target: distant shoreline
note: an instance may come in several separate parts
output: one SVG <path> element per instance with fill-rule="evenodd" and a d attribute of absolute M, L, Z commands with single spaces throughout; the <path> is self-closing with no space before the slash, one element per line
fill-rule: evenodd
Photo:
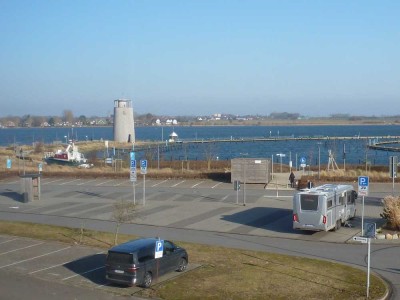
<path fill-rule="evenodd" d="M 400 123 L 394 122 L 388 123 L 383 121 L 381 122 L 369 122 L 365 121 L 361 122 L 345 122 L 336 120 L 328 121 L 317 121 L 313 122 L 307 121 L 298 121 L 289 122 L 281 120 L 282 121 L 273 121 L 269 122 L 265 121 L 254 121 L 234 122 L 230 123 L 215 121 L 211 121 L 207 124 L 203 123 L 182 123 L 175 125 L 147 125 L 135 124 L 135 127 L 168 127 L 166 128 L 175 127 L 224 127 L 250 126 L 317 126 L 372 126 L 370 125 L 379 126 L 400 126 Z M 55 128 L 112 128 L 113 124 L 108 126 L 60 126 L 38 127 L 0 127 L 0 129 L 19 129 L 40 128 L 42 129 Z"/>

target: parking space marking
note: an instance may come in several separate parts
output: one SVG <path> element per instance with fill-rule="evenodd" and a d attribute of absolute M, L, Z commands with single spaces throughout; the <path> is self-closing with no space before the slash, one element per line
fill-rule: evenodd
<path fill-rule="evenodd" d="M 171 186 L 172 187 L 176 187 L 176 186 L 185 182 L 185 180 L 182 181 Z"/>
<path fill-rule="evenodd" d="M 80 273 L 73 275 L 72 275 L 68 277 L 63 278 L 62 281 L 64 281 L 78 276 L 93 272 L 100 269 L 105 268 L 105 266 L 102 266 L 100 267 L 86 271 L 87 272 Z"/>
<path fill-rule="evenodd" d="M 33 274 L 43 271 L 47 270 L 61 266 L 62 266 L 69 263 L 74 262 L 72 261 L 69 261 L 65 262 L 55 265 L 48 267 L 33 271 L 27 274 Z"/>
<path fill-rule="evenodd" d="M 226 200 L 229 196 L 230 195 L 228 195 L 224 196 L 221 200 L 222 201 Z"/>
<path fill-rule="evenodd" d="M 64 185 L 77 181 L 81 180 L 80 179 L 76 179 L 74 180 L 65 182 L 60 184 L 60 185 Z"/>
<path fill-rule="evenodd" d="M 121 183 L 118 183 L 113 186 L 119 186 L 127 182 L 129 183 L 131 181 L 121 181 Z"/>
<path fill-rule="evenodd" d="M 220 182 L 215 185 L 211 187 L 213 189 L 218 186 L 222 184 L 222 182 Z"/>
<path fill-rule="evenodd" d="M 52 183 L 57 182 L 62 180 L 64 179 L 57 179 L 55 180 L 42 183 L 43 185 Z"/>
<path fill-rule="evenodd" d="M 46 256 L 51 254 L 65 250 L 71 248 L 71 246 L 70 246 L 57 250 L 47 253 L 34 257 L 27 259 L 12 263 L 4 266 L 0 266 L 0 269 L 11 266 L 19 264 L 24 262 L 29 261 Z M 43 244 L 42 242 L 41 244 Z"/>
<path fill-rule="evenodd" d="M 102 182 L 98 184 L 95 185 L 98 186 L 99 186 L 109 182 L 112 182 L 114 180 L 108 180 L 103 182 Z"/>
<path fill-rule="evenodd" d="M 7 243 L 13 241 L 17 240 L 20 238 L 15 238 L 13 239 L 1 242 L 0 243 L 1 244 Z"/>
<path fill-rule="evenodd" d="M 202 181 L 190 187 L 193 188 L 199 185 L 205 181 Z"/>
<path fill-rule="evenodd" d="M 78 185 L 83 185 L 83 184 L 95 181 L 97 180 L 95 179 L 91 180 L 90 180 L 77 184 Z"/>
<path fill-rule="evenodd" d="M 169 180 L 166 180 L 162 181 L 151 186 L 154 187 L 168 181 Z"/>
<path fill-rule="evenodd" d="M 9 182 L 6 183 L 8 184 L 13 184 L 21 182 L 18 180 L 17 181 Z"/>
<path fill-rule="evenodd" d="M 36 246 L 43 244 L 45 243 L 43 242 L 36 244 L 27 246 L 22 248 L 14 249 L 6 252 L 0 253 L 0 255 L 2 255 L 17 251 L 22 250 Z"/>

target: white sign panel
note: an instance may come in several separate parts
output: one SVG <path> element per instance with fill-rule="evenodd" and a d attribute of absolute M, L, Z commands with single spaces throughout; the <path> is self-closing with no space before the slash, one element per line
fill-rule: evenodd
<path fill-rule="evenodd" d="M 353 239 L 355 241 L 363 243 L 367 243 L 368 242 L 368 238 L 364 237 L 354 236 Z"/>

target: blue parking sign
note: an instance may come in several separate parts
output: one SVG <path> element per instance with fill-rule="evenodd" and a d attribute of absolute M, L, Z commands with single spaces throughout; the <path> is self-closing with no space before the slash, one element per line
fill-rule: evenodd
<path fill-rule="evenodd" d="M 369 177 L 367 176 L 359 176 L 358 179 L 358 184 L 359 186 L 368 187 L 369 185 Z"/>
<path fill-rule="evenodd" d="M 156 241 L 155 250 L 155 258 L 161 258 L 163 255 L 164 240 L 158 240 Z"/>
<path fill-rule="evenodd" d="M 369 190 L 369 177 L 367 176 L 359 176 L 358 179 L 358 195 L 361 196 L 368 196 Z"/>
<path fill-rule="evenodd" d="M 147 160 L 141 160 L 140 162 L 141 174 L 145 175 L 146 173 L 147 175 Z"/>
<path fill-rule="evenodd" d="M 136 160 L 131 160 L 131 169 L 134 168 L 136 168 Z"/>

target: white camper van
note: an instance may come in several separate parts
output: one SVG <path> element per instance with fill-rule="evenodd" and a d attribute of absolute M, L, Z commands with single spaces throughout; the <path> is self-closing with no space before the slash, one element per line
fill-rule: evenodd
<path fill-rule="evenodd" d="M 332 229 L 338 230 L 347 220 L 355 217 L 356 212 L 355 201 L 357 197 L 357 193 L 351 185 L 346 185 L 327 184 L 313 188 L 302 190 L 294 195 L 293 200 L 293 228 L 296 229 L 316 231 L 328 231 Z"/>

